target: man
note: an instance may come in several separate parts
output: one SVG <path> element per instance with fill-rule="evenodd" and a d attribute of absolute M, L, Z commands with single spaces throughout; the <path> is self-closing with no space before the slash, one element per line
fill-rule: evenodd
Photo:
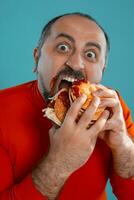
<path fill-rule="evenodd" d="M 56 18 L 49 22 L 42 32 L 38 47 L 34 51 L 34 55 L 36 66 L 34 70 L 37 74 L 37 80 L 4 90 L 0 92 L 0 103 L 1 107 L 0 124 L 0 180 L 0 200 L 22 200 L 26 199 L 39 200 L 53 199 L 64 200 L 97 200 L 106 199 L 105 190 L 106 183 L 109 177 L 113 188 L 113 190 L 118 199 L 123 200 L 134 199 L 134 158 L 134 146 L 133 142 L 134 132 L 134 126 L 131 120 L 130 112 L 126 105 L 118 93 L 113 90 L 105 87 L 100 84 L 105 67 L 109 45 L 109 41 L 107 35 L 99 24 L 90 16 L 78 13 L 64 15 Z M 68 111 L 61 127 L 57 129 L 53 126 L 49 120 L 43 117 L 42 109 L 46 106 L 46 102 L 50 96 L 56 93 L 61 80 L 64 76 L 80 80 L 84 78 L 91 83 L 97 84 L 100 89 L 94 93 L 94 98 L 91 104 L 76 124 L 75 120 L 79 111 L 86 99 L 84 95 L 76 99 Z M 88 129 L 86 128 L 99 105 L 111 108 L 112 117 L 109 110 L 105 110 L 95 124 Z M 52 90 L 53 81 L 56 89 Z"/>

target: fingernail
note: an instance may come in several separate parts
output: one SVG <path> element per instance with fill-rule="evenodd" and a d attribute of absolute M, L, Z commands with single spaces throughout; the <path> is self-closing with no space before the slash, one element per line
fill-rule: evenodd
<path fill-rule="evenodd" d="M 93 101 L 98 105 L 100 104 L 100 98 L 97 96 L 95 96 Z"/>

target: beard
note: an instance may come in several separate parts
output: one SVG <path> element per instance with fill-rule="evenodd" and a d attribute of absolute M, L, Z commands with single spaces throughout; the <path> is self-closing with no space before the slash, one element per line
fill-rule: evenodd
<path fill-rule="evenodd" d="M 37 74 L 38 83 L 40 90 L 40 92 L 42 96 L 45 100 L 47 102 L 50 100 L 51 96 L 51 92 L 48 91 L 45 86 L 43 81 L 43 77 L 39 74 Z"/>
<path fill-rule="evenodd" d="M 43 78 L 41 74 L 36 75 L 38 76 L 38 83 L 41 91 L 40 91 L 43 97 L 46 101 L 47 102 L 49 102 L 52 97 L 58 92 L 59 88 L 58 89 L 59 84 L 59 80 L 61 76 L 69 76 L 74 78 L 75 79 L 80 80 L 85 79 L 85 77 L 81 71 L 76 71 L 71 68 L 72 67 L 66 66 L 65 65 L 64 69 L 63 69 L 60 71 L 58 73 L 54 78 L 53 86 L 52 87 L 50 91 L 47 90 L 44 84 Z"/>

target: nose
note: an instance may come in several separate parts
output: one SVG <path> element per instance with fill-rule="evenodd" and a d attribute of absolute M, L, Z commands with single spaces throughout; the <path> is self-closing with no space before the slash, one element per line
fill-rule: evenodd
<path fill-rule="evenodd" d="M 82 56 L 79 52 L 74 52 L 74 53 L 70 55 L 66 63 L 66 64 L 72 68 L 73 69 L 77 71 L 80 70 L 80 71 L 84 69 L 85 67 L 84 62 Z"/>

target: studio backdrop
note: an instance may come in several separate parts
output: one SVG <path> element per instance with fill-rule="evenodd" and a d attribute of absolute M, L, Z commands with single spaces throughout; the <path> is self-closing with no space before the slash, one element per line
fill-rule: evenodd
<path fill-rule="evenodd" d="M 133 10 L 134 6 L 134 0 L 62 0 L 0 0 L 0 89 L 2 89 L 23 83 L 37 78 L 36 77 L 32 70 L 35 65 L 33 57 L 33 50 L 36 46 L 40 35 L 41 30 L 48 20 L 58 15 L 70 12 L 83 12 L 91 15 L 103 26 L 110 38 L 111 48 L 104 76 L 102 83 L 119 91 L 122 96 L 125 100 L 132 111 L 132 115 L 134 115 L 134 85 L 133 81 L 134 67 L 134 19 L 134 14 Z M 116 199 L 112 193 L 112 190 L 109 183 L 107 184 L 108 199 L 112 200 Z"/>

